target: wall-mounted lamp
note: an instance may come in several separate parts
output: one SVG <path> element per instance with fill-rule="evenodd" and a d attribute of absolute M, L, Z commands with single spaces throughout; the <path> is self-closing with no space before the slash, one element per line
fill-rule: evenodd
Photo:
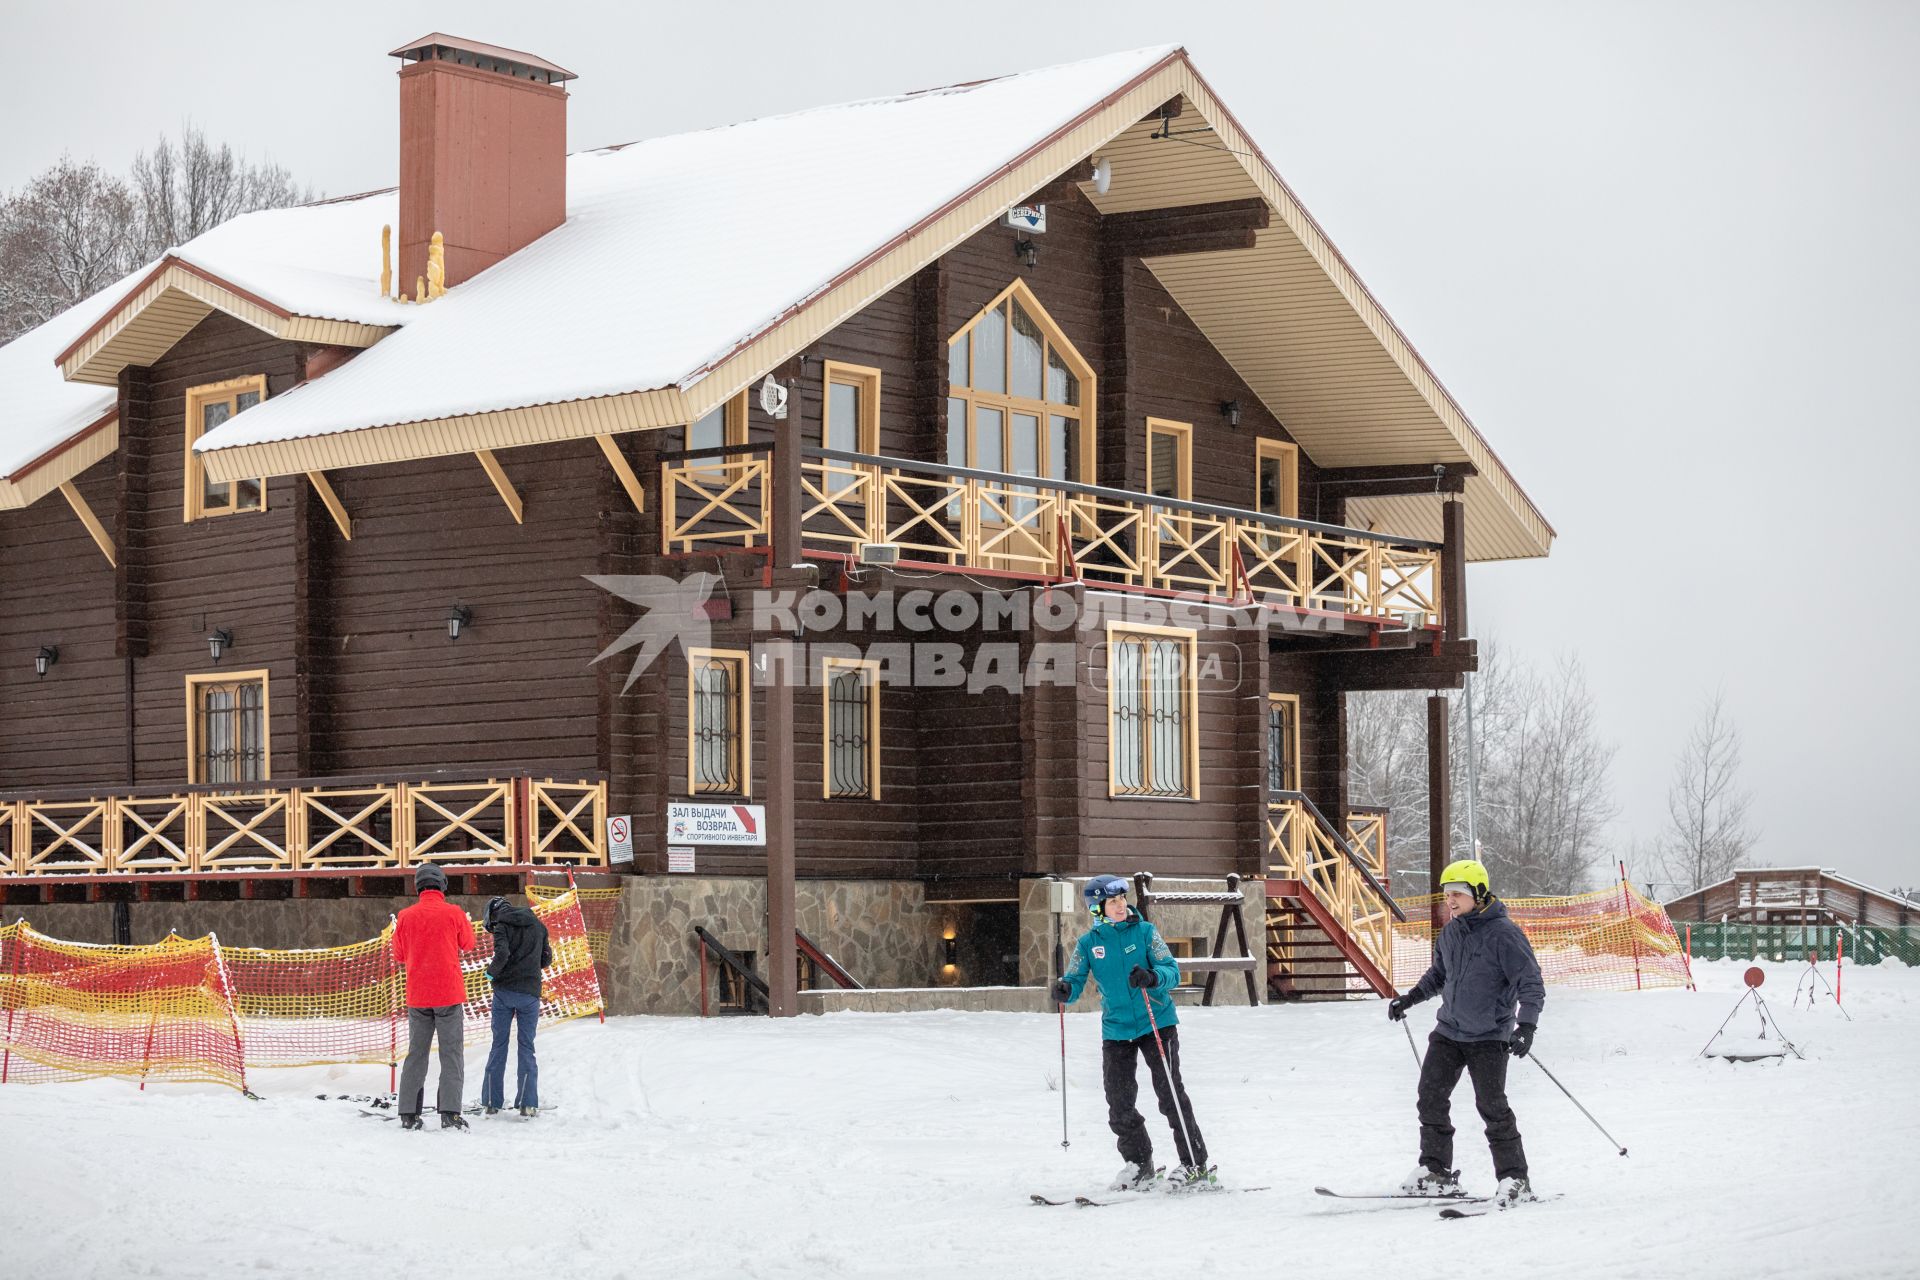
<path fill-rule="evenodd" d="M 462 604 L 456 603 L 451 608 L 447 616 L 447 628 L 450 642 L 458 640 L 464 628 L 471 624 L 473 617 L 472 609 Z"/>
<path fill-rule="evenodd" d="M 35 660 L 36 677 L 44 677 L 50 667 L 58 661 L 59 651 L 57 646 L 41 646 L 37 654 Z"/>
<path fill-rule="evenodd" d="M 1220 412 L 1227 420 L 1229 426 L 1235 428 L 1239 426 L 1241 419 L 1241 408 L 1238 399 L 1220 402 Z"/>
<path fill-rule="evenodd" d="M 1096 194 L 1105 196 L 1108 192 L 1111 184 L 1113 168 L 1111 160 L 1106 157 L 1095 158 L 1092 176 L 1092 181 Z"/>
<path fill-rule="evenodd" d="M 207 642 L 212 662 L 217 664 L 220 660 L 224 651 L 233 646 L 234 638 L 230 630 L 222 628 L 215 630 L 208 635 Z"/>
<path fill-rule="evenodd" d="M 1037 266 L 1037 246 L 1031 238 L 1021 238 L 1014 241 L 1014 253 L 1021 264 L 1030 269 Z"/>
<path fill-rule="evenodd" d="M 950 925 L 943 936 L 944 952 L 944 965 L 947 970 L 953 970 L 957 964 L 957 940 L 954 928 Z"/>

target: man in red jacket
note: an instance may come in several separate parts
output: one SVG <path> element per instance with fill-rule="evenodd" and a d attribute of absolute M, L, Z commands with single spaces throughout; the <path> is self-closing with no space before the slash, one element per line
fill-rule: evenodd
<path fill-rule="evenodd" d="M 394 959 L 406 969 L 409 1045 L 400 1076 L 398 1103 L 404 1130 L 422 1129 L 421 1110 L 430 1049 L 437 1035 L 440 1061 L 437 1101 L 443 1129 L 468 1130 L 462 1111 L 464 1066 L 463 1004 L 466 990 L 459 956 L 476 948 L 472 922 L 461 908 L 446 901 L 447 877 L 439 867 L 426 863 L 416 869 L 415 886 L 420 900 L 399 913 L 393 936 Z"/>

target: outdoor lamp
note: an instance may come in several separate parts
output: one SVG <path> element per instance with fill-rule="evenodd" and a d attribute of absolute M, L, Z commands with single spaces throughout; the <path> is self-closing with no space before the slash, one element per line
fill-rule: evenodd
<path fill-rule="evenodd" d="M 472 610 L 465 605 L 456 603 L 451 608 L 447 616 L 447 628 L 450 641 L 457 641 L 463 629 L 471 623 L 473 616 Z"/>
<path fill-rule="evenodd" d="M 232 647 L 233 643 L 233 636 L 230 630 L 222 628 L 214 631 L 206 637 L 212 662 L 218 664 L 225 649 Z"/>
<path fill-rule="evenodd" d="M 1026 267 L 1033 268 L 1037 266 L 1037 246 L 1031 238 L 1021 238 L 1014 241 L 1014 251 L 1017 259 Z"/>
<path fill-rule="evenodd" d="M 36 677 L 44 677 L 48 669 L 57 662 L 59 653 L 57 646 L 41 646 L 37 654 L 35 660 Z"/>
<path fill-rule="evenodd" d="M 1220 412 L 1227 420 L 1230 427 L 1236 428 L 1240 425 L 1241 413 L 1240 405 L 1237 399 L 1220 402 Z"/>

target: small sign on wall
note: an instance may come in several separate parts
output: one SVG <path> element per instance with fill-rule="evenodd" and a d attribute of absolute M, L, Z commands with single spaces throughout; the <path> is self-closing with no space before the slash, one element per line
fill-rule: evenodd
<path fill-rule="evenodd" d="M 634 857 L 631 819 L 630 815 L 613 815 L 607 819 L 607 837 L 610 862 L 614 864 L 631 863 Z"/>
<path fill-rule="evenodd" d="M 1046 206 L 1042 204 L 1012 206 L 1003 216 L 1002 225 L 1031 233 L 1044 233 L 1046 229 Z"/>
<path fill-rule="evenodd" d="M 699 845 L 765 846 L 765 807 L 760 805 L 748 805 L 674 802 L 669 804 L 666 836 L 669 841 Z"/>
<path fill-rule="evenodd" d="M 688 846 L 668 846 L 668 873 L 693 873 L 695 869 L 695 849 Z"/>

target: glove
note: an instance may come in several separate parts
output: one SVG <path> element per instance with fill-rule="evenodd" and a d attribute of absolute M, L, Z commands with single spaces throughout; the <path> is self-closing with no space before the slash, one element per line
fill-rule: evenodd
<path fill-rule="evenodd" d="M 1069 1002 L 1071 995 L 1070 985 L 1065 978 L 1054 981 L 1050 989 L 1054 1002 L 1058 1004 L 1064 1004 Z"/>
<path fill-rule="evenodd" d="M 1402 1021 L 1406 1015 L 1406 1011 L 1419 1001 L 1409 995 L 1403 995 L 1395 998 L 1389 1002 L 1388 1013 L 1390 1020 L 1395 1022 Z"/>
<path fill-rule="evenodd" d="M 1509 1051 L 1513 1057 L 1524 1058 L 1529 1053 L 1537 1029 L 1536 1024 L 1529 1022 L 1521 1022 L 1517 1026 L 1516 1030 L 1509 1043 Z"/>
<path fill-rule="evenodd" d="M 1158 986 L 1158 979 L 1156 974 L 1151 970 L 1143 966 L 1135 966 L 1130 972 L 1128 981 L 1131 987 L 1142 989 L 1151 989 Z"/>

